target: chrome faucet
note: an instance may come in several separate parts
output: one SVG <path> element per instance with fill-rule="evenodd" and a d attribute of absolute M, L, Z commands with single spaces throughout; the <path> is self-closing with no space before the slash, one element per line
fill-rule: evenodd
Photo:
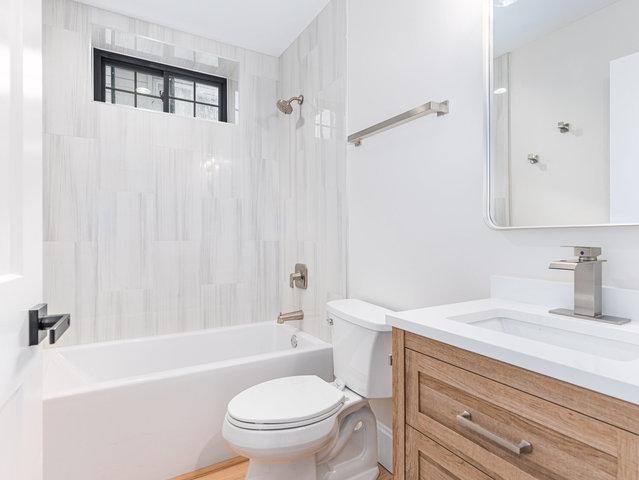
<path fill-rule="evenodd" d="M 578 258 L 574 260 L 562 260 L 551 262 L 549 266 L 550 269 L 574 271 L 574 310 L 564 309 L 565 308 L 551 310 L 550 313 L 580 318 L 585 318 L 618 325 L 628 323 L 629 319 L 604 315 L 602 311 L 602 265 L 606 260 L 597 259 L 603 251 L 598 247 L 586 247 L 574 246 L 574 253 Z"/>
<path fill-rule="evenodd" d="M 296 311 L 285 313 L 281 313 L 278 315 L 277 322 L 279 324 L 283 324 L 289 321 L 298 321 L 304 319 L 304 314 L 303 310 Z"/>

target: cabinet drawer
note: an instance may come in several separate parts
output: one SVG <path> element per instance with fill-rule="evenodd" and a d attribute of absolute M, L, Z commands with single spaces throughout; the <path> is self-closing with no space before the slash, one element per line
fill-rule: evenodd
<path fill-rule="evenodd" d="M 406 422 L 419 431 L 431 437 L 493 478 L 507 480 L 639 480 L 639 469 L 628 468 L 630 457 L 637 454 L 638 437 L 600 421 L 487 378 L 411 350 L 405 350 L 406 398 Z"/>
<path fill-rule="evenodd" d="M 402 332 L 402 344 L 406 348 L 438 359 L 455 366 L 501 383 L 556 404 L 560 405 L 639 436 L 639 406 L 536 373 L 427 338 L 407 332 Z"/>
<path fill-rule="evenodd" d="M 407 445 L 406 456 L 406 480 L 492 480 L 487 475 L 440 445 L 408 426 L 406 432 Z"/>

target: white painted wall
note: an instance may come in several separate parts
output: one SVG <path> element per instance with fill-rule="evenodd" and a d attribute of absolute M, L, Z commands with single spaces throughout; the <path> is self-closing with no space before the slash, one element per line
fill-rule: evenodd
<path fill-rule="evenodd" d="M 639 217 L 639 189 L 637 183 L 639 176 L 639 137 L 636 132 L 639 121 L 639 52 L 616 60 L 610 63 L 610 189 L 611 193 L 610 206 L 611 221 L 617 223 L 629 223 L 636 222 Z"/>
<path fill-rule="evenodd" d="M 390 4 L 381 0 L 349 0 L 349 132 L 354 131 L 429 100 L 450 99 L 452 113 L 442 118 L 426 117 L 369 139 L 359 148 L 349 147 L 349 295 L 377 302 L 392 308 L 403 309 L 487 296 L 490 274 L 569 280 L 571 274 L 547 270 L 547 262 L 570 254 L 560 245 L 581 244 L 601 245 L 609 262 L 604 268 L 604 282 L 612 286 L 639 289 L 639 227 L 565 228 L 498 231 L 490 229 L 483 220 L 484 108 L 482 33 L 482 3 L 475 0 L 428 0 L 399 0 Z M 423 29 L 424 19 L 439 19 Z"/>
<path fill-rule="evenodd" d="M 349 221 L 348 279 L 349 295 L 396 309 L 406 309 L 487 297 L 489 293 L 489 275 L 494 274 L 570 281 L 570 272 L 548 271 L 548 261 L 566 257 L 571 252 L 559 246 L 572 244 L 601 245 L 609 262 L 604 266 L 604 282 L 608 285 L 639 290 L 639 227 L 623 227 L 498 231 L 490 229 L 483 220 L 484 126 L 484 106 L 482 30 L 483 2 L 476 0 L 395 0 L 349 0 L 349 90 L 349 133 L 430 100 L 451 100 L 451 114 L 441 118 L 425 117 L 366 140 L 360 148 L 348 147 Z"/>
<path fill-rule="evenodd" d="M 610 218 L 609 163 L 609 105 L 610 61 L 639 51 L 639 34 L 636 27 L 639 16 L 639 3 L 635 0 L 622 0 L 514 50 L 511 54 L 510 88 L 511 176 L 511 226 L 609 223 Z M 561 134 L 556 126 L 559 121 L 570 122 L 570 133 Z M 529 153 L 539 154 L 540 162 L 532 166 L 526 159 Z"/>

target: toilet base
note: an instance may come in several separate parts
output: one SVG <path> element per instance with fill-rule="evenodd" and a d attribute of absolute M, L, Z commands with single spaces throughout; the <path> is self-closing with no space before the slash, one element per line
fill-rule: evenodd
<path fill-rule="evenodd" d="M 375 467 L 375 468 L 368 470 L 350 478 L 347 480 L 376 480 L 379 478 L 380 470 L 379 472 L 379 467 Z"/>
<path fill-rule="evenodd" d="M 270 463 L 260 462 L 252 459 L 250 460 L 246 480 L 272 480 L 276 479 L 317 480 L 317 471 L 315 457 L 309 456 L 292 462 L 282 463 Z"/>
<path fill-rule="evenodd" d="M 293 463 L 280 464 L 266 463 L 261 463 L 254 461 L 250 462 L 246 480 L 271 480 L 275 479 L 282 480 L 286 479 L 295 480 L 318 480 L 316 463 L 314 458 L 310 458 Z M 379 476 L 379 468 L 375 467 L 350 478 L 347 480 L 376 480 Z"/>
<path fill-rule="evenodd" d="M 332 440 L 320 451 L 306 455 L 298 456 L 284 462 L 281 456 L 278 460 L 263 460 L 259 458 L 250 458 L 246 480 L 377 480 L 379 473 L 379 468 L 377 462 L 377 441 L 376 420 L 367 402 L 362 402 L 345 411 L 340 417 L 339 424 L 339 431 L 334 433 Z"/>
<path fill-rule="evenodd" d="M 317 454 L 318 466 L 317 480 L 376 480 L 379 474 L 377 444 L 377 425 L 375 417 L 367 402 L 362 402 L 345 411 L 340 419 L 340 429 L 334 443 L 328 450 Z"/>

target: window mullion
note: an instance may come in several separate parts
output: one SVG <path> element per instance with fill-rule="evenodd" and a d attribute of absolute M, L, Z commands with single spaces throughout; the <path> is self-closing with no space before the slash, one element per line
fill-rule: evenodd
<path fill-rule="evenodd" d="M 115 105 L 115 69 L 112 65 L 111 68 L 111 103 Z"/>
<path fill-rule="evenodd" d="M 133 89 L 134 101 L 134 107 L 138 108 L 137 107 L 137 73 L 138 73 L 135 69 L 134 71 L 134 85 Z"/>
<path fill-rule="evenodd" d="M 164 81 L 164 91 L 162 96 L 163 98 L 163 108 L 164 112 L 169 113 L 170 113 L 169 102 L 169 75 L 168 71 L 165 70 L 163 73 Z"/>

